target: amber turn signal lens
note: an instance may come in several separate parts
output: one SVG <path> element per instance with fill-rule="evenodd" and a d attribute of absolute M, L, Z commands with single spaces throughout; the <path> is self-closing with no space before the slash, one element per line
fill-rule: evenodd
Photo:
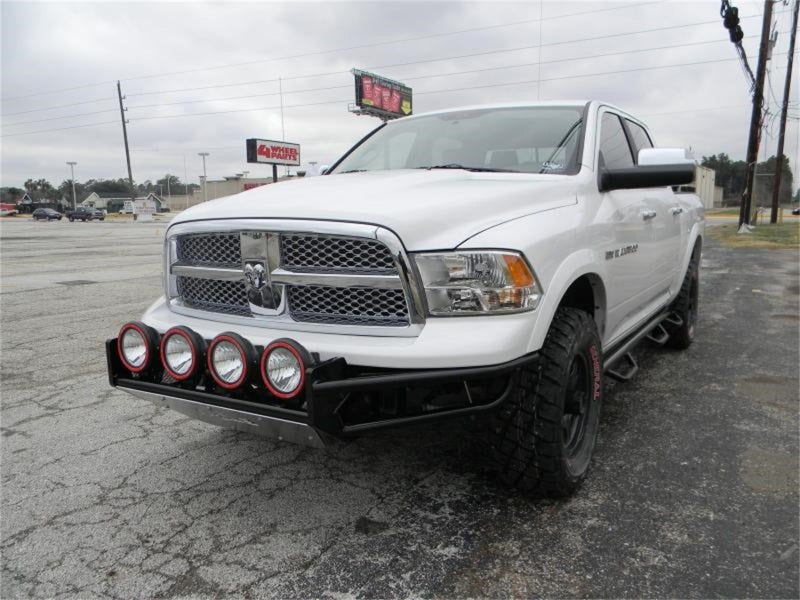
<path fill-rule="evenodd" d="M 532 286 L 534 282 L 533 276 L 524 260 L 520 256 L 508 254 L 504 254 L 503 257 L 508 268 L 512 280 L 515 287 L 525 287 Z"/>

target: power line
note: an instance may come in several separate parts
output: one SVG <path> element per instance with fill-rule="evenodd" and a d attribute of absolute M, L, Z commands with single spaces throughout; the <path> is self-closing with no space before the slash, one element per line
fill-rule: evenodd
<path fill-rule="evenodd" d="M 563 76 L 539 79 L 538 81 L 552 81 L 608 75 L 651 70 L 709 64 L 723 62 L 735 61 L 739 58 L 722 59 L 646 67 Z M 279 105 L 264 107 L 190 113 L 138 117 L 131 120 L 136 121 L 203 116 L 244 112 L 255 112 L 278 109 Z M 503 83 L 496 83 L 455 88 L 415 92 L 415 95 L 422 95 L 479 89 L 493 87 L 504 87 L 536 83 L 538 80 L 526 80 Z M 289 105 L 285 105 L 284 108 L 295 108 L 349 102 L 348 99 Z"/>
<path fill-rule="evenodd" d="M 694 42 L 640 49 L 626 50 L 614 52 L 550 60 L 499 66 L 459 71 L 455 72 L 403 77 L 404 81 L 411 81 L 435 77 L 444 77 L 508 69 L 560 63 L 622 55 L 655 51 L 724 42 L 724 40 L 709 40 L 705 41 Z M 218 102 L 280 95 L 282 92 L 266 92 L 268 93 L 253 94 L 230 97 L 197 99 L 141 105 L 134 105 L 129 108 L 135 109 L 212 102 Z M 344 85 L 328 86 L 285 91 L 283 95 L 338 89 L 347 89 L 352 87 L 352 83 Z M 330 73 L 331 74 L 349 74 L 350 71 Z"/>
<path fill-rule="evenodd" d="M 82 105 L 116 100 L 116 98 L 105 98 L 93 100 L 89 100 L 68 104 L 28 110 L 11 113 L 7 113 L 0 115 L 1 118 L 23 114 L 28 114 L 34 112 L 39 112 L 64 108 L 67 108 Z"/>
<path fill-rule="evenodd" d="M 11 127 L 19 125 L 28 124 L 51 121 L 63 119 L 75 118 L 97 114 L 112 112 L 115 112 L 119 109 L 106 109 L 108 110 L 103 110 L 60 116 L 34 120 L 22 121 L 14 123 L 2 123 L 0 127 Z"/>
<path fill-rule="evenodd" d="M 177 75 L 244 66 L 327 54 L 352 50 L 369 48 L 434 38 L 515 26 L 537 22 L 542 19 L 528 19 L 512 22 L 457 30 L 358 45 L 284 56 L 199 68 L 130 77 L 124 80 L 129 81 Z M 662 3 L 666 0 L 653 0 L 651 1 L 566 14 L 549 17 L 543 20 L 554 20 L 617 10 Z M 0 101 L 8 101 L 80 89 L 113 83 L 115 80 L 106 81 L 34 93 L 12 97 L 1 98 Z"/>
<path fill-rule="evenodd" d="M 46 133 L 65 130 L 92 127 L 110 124 L 117 124 L 117 121 L 108 121 L 104 122 L 100 122 L 81 125 L 72 126 L 25 132 L 0 135 L 0 137 L 12 137 L 30 135 L 41 133 Z"/>
<path fill-rule="evenodd" d="M 529 84 L 544 81 L 555 81 L 644 71 L 709 64 L 739 60 L 738 57 L 685 63 L 626 69 L 611 71 L 580 74 L 530 80 L 490 84 L 416 92 L 416 95 L 423 95 L 480 89 L 491 87 L 504 87 Z M 141 121 L 216 115 L 249 112 L 258 112 L 266 110 L 276 110 L 281 108 L 277 105 L 264 107 L 205 112 L 147 116 L 132 119 L 133 122 Z M 107 124 L 111 121 L 54 129 L 42 130 L 1 135 L 0 137 L 7 137 L 28 135 Z M 288 105 L 284 105 L 284 108 L 297 108 L 350 102 L 352 99 L 338 99 L 334 100 Z M 775 55 L 783 55 L 788 54 L 784 52 Z"/>
<path fill-rule="evenodd" d="M 718 21 L 704 21 L 701 22 L 659 27 L 647 29 L 560 41 L 541 44 L 541 47 L 548 47 L 602 40 L 641 34 L 714 24 Z M 457 55 L 439 58 L 365 67 L 370 69 L 392 68 L 402 66 L 407 66 L 441 61 L 511 52 L 539 48 L 539 44 L 512 48 Z M 262 80 L 253 80 L 241 82 L 167 90 L 132 93 L 127 97 L 147 95 L 153 95 L 229 87 L 277 82 L 278 78 Z M 327 76 L 347 73 L 350 71 L 334 71 L 307 75 L 283 77 L 282 80 L 292 80 Z"/>

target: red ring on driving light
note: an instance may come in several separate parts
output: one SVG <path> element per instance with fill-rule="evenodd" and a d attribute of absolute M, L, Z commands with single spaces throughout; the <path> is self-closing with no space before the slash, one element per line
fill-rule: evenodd
<path fill-rule="evenodd" d="M 169 376 L 178 381 L 183 381 L 190 378 L 195 375 L 198 369 L 198 350 L 189 330 L 180 326 L 169 329 L 163 336 L 160 345 L 161 362 Z M 178 335 L 184 338 L 189 345 L 192 355 L 192 364 L 189 370 L 185 374 L 181 375 L 173 371 L 170 367 L 166 359 L 166 342 L 174 335 Z"/>
<path fill-rule="evenodd" d="M 260 373 L 263 382 L 271 394 L 281 399 L 291 399 L 296 397 L 303 389 L 305 382 L 305 373 L 306 365 L 311 361 L 305 349 L 289 340 L 276 340 L 268 345 L 263 351 L 260 362 Z M 295 390 L 289 393 L 285 393 L 278 390 L 272 385 L 266 372 L 266 363 L 270 353 L 278 347 L 287 349 L 297 358 L 301 368 L 300 382 Z"/>
<path fill-rule="evenodd" d="M 139 373 L 145 370 L 149 365 L 152 354 L 151 348 L 152 346 L 153 335 L 146 331 L 147 326 L 136 322 L 130 322 L 123 325 L 120 329 L 117 338 L 117 352 L 120 359 L 125 368 L 134 373 Z M 146 354 L 141 366 L 137 367 L 130 364 L 126 359 L 122 350 L 122 338 L 127 330 L 134 329 L 141 335 L 145 345 Z"/>
<path fill-rule="evenodd" d="M 238 388 L 246 381 L 248 373 L 248 362 L 253 353 L 248 353 L 240 339 L 242 339 L 236 334 L 223 333 L 214 338 L 207 350 L 207 362 L 209 371 L 216 384 L 225 389 L 230 390 Z M 222 380 L 217 374 L 213 364 L 213 351 L 216 345 L 223 341 L 227 341 L 233 344 L 239 352 L 242 359 L 243 369 L 242 374 L 239 379 L 232 383 L 228 383 Z"/>

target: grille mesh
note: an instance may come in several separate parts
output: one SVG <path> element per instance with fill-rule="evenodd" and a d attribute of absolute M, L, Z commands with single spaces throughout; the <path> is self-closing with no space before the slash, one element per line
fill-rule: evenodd
<path fill-rule="evenodd" d="M 369 273 L 392 273 L 396 272 L 392 254 L 384 244 L 375 240 L 295 234 L 281 235 L 281 255 L 284 268 L 297 271 Z"/>
<path fill-rule="evenodd" d="M 403 326 L 408 324 L 408 314 L 403 291 L 391 289 L 339 288 L 324 286 L 290 286 L 289 291 L 289 302 L 292 315 L 296 321 L 335 324 Z"/>
<path fill-rule="evenodd" d="M 241 266 L 240 238 L 238 233 L 210 233 L 183 235 L 178 238 L 178 257 L 182 262 L 195 265 Z"/>
<path fill-rule="evenodd" d="M 403 291 L 394 289 L 342 288 L 318 285 L 286 286 L 285 291 L 292 319 L 300 322 L 349 325 L 394 326 L 406 326 L 409 322 L 409 315 Z M 281 266 L 287 270 L 310 273 L 397 274 L 392 254 L 388 247 L 376 240 L 297 233 L 280 234 Z M 250 310 L 243 272 L 241 281 L 233 281 L 199 278 L 181 275 L 177 277 L 177 290 L 185 305 L 195 309 L 240 316 L 253 316 Z M 180 235 L 177 242 L 177 257 L 183 264 L 241 269 L 242 264 L 239 232 L 206 232 Z"/>
<path fill-rule="evenodd" d="M 231 281 L 204 279 L 185 276 L 177 276 L 177 283 L 178 292 L 187 306 L 203 310 L 229 314 L 251 316 L 244 281 Z"/>

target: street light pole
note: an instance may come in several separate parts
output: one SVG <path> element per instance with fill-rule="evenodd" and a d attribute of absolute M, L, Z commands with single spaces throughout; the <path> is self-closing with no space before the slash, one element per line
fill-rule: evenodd
<path fill-rule="evenodd" d="M 189 209 L 189 185 L 187 171 L 187 164 L 186 155 L 184 155 L 184 187 L 185 205 L 185 209 Z"/>
<path fill-rule="evenodd" d="M 201 152 L 197 154 L 202 157 L 203 165 L 203 199 L 205 203 L 208 200 L 207 195 L 207 183 L 206 162 L 206 158 L 210 154 L 207 152 Z"/>
<path fill-rule="evenodd" d="M 75 187 L 74 166 L 78 163 L 73 161 L 69 161 L 65 163 L 70 166 L 71 170 L 71 177 L 72 191 L 73 199 L 72 208 L 74 212 L 76 209 L 76 194 Z"/>

